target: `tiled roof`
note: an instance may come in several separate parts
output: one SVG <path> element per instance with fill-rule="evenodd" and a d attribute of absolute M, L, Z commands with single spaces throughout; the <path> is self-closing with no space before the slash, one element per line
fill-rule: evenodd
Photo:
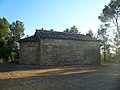
<path fill-rule="evenodd" d="M 99 41 L 93 38 L 91 38 L 82 34 L 77 34 L 62 32 L 51 31 L 43 30 L 36 30 L 35 34 L 33 36 L 19 40 L 19 42 L 33 41 L 39 41 L 39 39 L 44 38 L 48 38 L 59 39 L 72 40 L 86 41 Z"/>
<path fill-rule="evenodd" d="M 33 35 L 34 36 L 32 36 L 25 38 L 19 40 L 18 42 L 22 42 L 33 41 L 38 41 L 37 37 Z"/>

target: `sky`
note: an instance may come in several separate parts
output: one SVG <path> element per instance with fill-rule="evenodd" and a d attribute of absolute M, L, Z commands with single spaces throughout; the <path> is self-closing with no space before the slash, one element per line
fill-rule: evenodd
<path fill-rule="evenodd" d="M 45 28 L 43 29 L 48 30 L 52 29 L 55 31 L 62 31 L 68 28 L 70 29 L 74 24 L 82 34 L 86 34 L 87 31 L 91 29 L 94 33 L 96 33 L 101 23 L 98 17 L 102 11 L 102 10 L 106 4 L 107 5 L 110 1 L 111 0 L 0 0 L 0 16 L 1 18 L 4 17 L 11 23 L 17 20 L 21 21 L 24 23 L 25 31 L 25 35 L 29 35 L 30 36 L 34 34 L 37 28 L 38 29 Z"/>

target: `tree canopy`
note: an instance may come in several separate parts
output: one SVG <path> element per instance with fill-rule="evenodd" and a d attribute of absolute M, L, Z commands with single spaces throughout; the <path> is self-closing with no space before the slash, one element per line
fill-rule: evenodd
<path fill-rule="evenodd" d="M 97 36 L 99 40 L 100 38 L 101 42 L 101 43 L 103 47 L 102 50 L 103 48 L 104 57 L 104 61 L 106 61 L 106 53 L 109 52 L 109 46 L 108 42 L 109 38 L 108 40 L 109 35 L 107 34 L 107 30 L 108 24 L 106 24 L 102 25 L 104 24 L 100 25 L 100 28 L 98 30 L 98 35 Z"/>
<path fill-rule="evenodd" d="M 10 23 L 10 30 L 13 37 L 14 35 L 15 40 L 19 40 L 23 35 L 24 37 L 24 26 L 23 22 L 16 20 L 14 23 L 13 21 L 11 25 Z"/>
<path fill-rule="evenodd" d="M 110 23 L 111 25 L 111 23 L 115 25 L 116 27 L 116 29 L 120 37 L 120 0 L 111 0 L 109 4 L 107 5 L 105 5 L 104 10 L 103 8 L 102 12 L 98 18 L 102 21 L 100 22 L 106 23 Z"/>
<path fill-rule="evenodd" d="M 12 24 L 9 24 L 9 23 L 6 18 L 2 17 L 4 18 L 0 18 L 0 59 L 3 59 L 4 63 L 5 62 L 9 60 L 14 61 L 15 59 L 18 55 L 18 45 L 16 41 L 20 39 L 24 34 L 24 26 L 23 22 L 16 20 L 16 22 L 12 22 Z"/>
<path fill-rule="evenodd" d="M 70 29 L 66 28 L 67 29 L 62 32 L 74 33 L 76 34 L 80 33 L 78 29 L 74 24 Z"/>
<path fill-rule="evenodd" d="M 113 30 L 112 36 L 114 37 L 111 37 L 112 49 L 114 49 L 117 55 L 117 51 L 118 53 L 120 49 L 119 50 L 120 44 L 120 0 L 110 0 L 110 1 L 107 6 L 106 4 L 105 6 L 102 11 L 102 12 L 98 18 L 101 22 L 103 22 L 102 26 L 103 24 L 103 27 L 102 28 L 98 30 L 98 35 L 103 37 L 102 40 L 102 41 L 104 48 L 106 48 L 105 45 L 106 47 L 106 42 L 108 42 L 108 37 L 105 35 L 109 35 L 111 34 L 106 32 L 108 28 L 112 28 L 108 30 Z M 108 25 L 106 29 L 105 26 L 105 25 Z"/>
<path fill-rule="evenodd" d="M 86 36 L 93 37 L 94 37 L 94 34 L 92 30 L 90 29 L 86 34 Z"/>
<path fill-rule="evenodd" d="M 9 32 L 9 24 L 6 18 L 2 17 L 4 18 L 0 18 L 0 41 L 2 39 L 3 41 L 8 34 Z"/>

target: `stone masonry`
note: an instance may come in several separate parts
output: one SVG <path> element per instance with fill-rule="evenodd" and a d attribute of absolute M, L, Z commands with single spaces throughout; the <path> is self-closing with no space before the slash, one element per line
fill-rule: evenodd
<path fill-rule="evenodd" d="M 100 44 L 98 40 L 92 38 L 79 34 L 71 34 L 60 32 L 49 31 L 43 30 L 37 30 L 35 34 L 35 35 L 32 36 L 24 39 L 22 39 L 19 41 L 20 45 L 20 56 L 19 63 L 22 64 L 31 64 L 43 66 L 47 66 L 70 65 L 76 65 L 93 64 L 100 64 Z"/>

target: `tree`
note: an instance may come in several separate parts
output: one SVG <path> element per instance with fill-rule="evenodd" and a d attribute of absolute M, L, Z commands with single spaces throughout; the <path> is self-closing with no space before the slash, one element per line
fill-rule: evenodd
<path fill-rule="evenodd" d="M 7 51 L 7 38 L 9 34 L 9 24 L 6 18 L 2 17 L 4 18 L 0 18 L 0 58 L 2 58 L 5 62 L 5 60 L 7 57 L 8 56 Z"/>
<path fill-rule="evenodd" d="M 74 24 L 72 28 L 71 26 L 70 32 L 72 33 L 76 33 L 77 35 L 78 31 L 78 30 L 76 26 Z"/>
<path fill-rule="evenodd" d="M 9 25 L 9 24 L 6 18 L 2 17 L 4 18 L 0 18 L 0 59 L 3 59 L 4 62 L 7 62 L 10 58 L 11 62 L 12 60 L 13 62 L 18 54 L 18 46 L 16 42 L 18 40 L 24 35 L 24 24 L 20 21 L 16 20 L 16 22 L 13 22 L 13 23 Z"/>
<path fill-rule="evenodd" d="M 23 22 L 16 20 L 16 22 L 12 22 L 12 24 L 10 24 L 10 28 L 11 34 L 17 42 L 18 39 L 19 40 L 23 35 L 24 37 L 24 30 L 25 30 Z"/>
<path fill-rule="evenodd" d="M 95 37 L 92 35 L 94 35 L 93 31 L 90 29 L 86 34 L 86 36 L 91 37 Z"/>
<path fill-rule="evenodd" d="M 66 28 L 67 29 L 62 32 L 74 33 L 76 34 L 80 33 L 78 30 L 78 29 L 74 24 L 70 29 Z"/>
<path fill-rule="evenodd" d="M 120 40 L 119 36 L 117 32 L 114 32 L 114 36 L 113 41 L 112 49 L 115 53 L 115 54 L 113 58 L 114 61 L 119 61 L 120 63 Z"/>
<path fill-rule="evenodd" d="M 118 52 L 119 53 L 120 48 L 119 50 L 120 42 L 120 0 L 110 0 L 109 4 L 107 5 L 105 5 L 104 10 L 103 8 L 102 12 L 98 18 L 102 21 L 100 22 L 106 23 L 110 23 L 110 24 L 115 26 L 116 29 L 113 29 L 115 33 L 112 34 L 114 34 L 114 38 L 112 39 L 115 41 L 112 41 L 114 45 L 112 45 L 113 50 L 117 53 L 116 54 L 116 55 L 120 56 L 117 54 Z"/>
<path fill-rule="evenodd" d="M 11 43 L 10 43 L 12 49 L 14 49 L 12 50 L 14 54 L 15 57 L 13 58 L 18 57 L 18 54 L 19 52 L 18 52 L 18 43 L 16 41 L 20 40 L 20 38 L 24 36 L 24 30 L 25 30 L 23 22 L 16 20 L 16 22 L 12 22 L 12 24 L 10 24 L 10 33 L 12 37 L 10 40 Z M 12 42 L 12 41 L 14 41 Z M 13 40 L 12 39 L 13 39 Z M 8 43 L 9 44 L 9 43 Z"/>
<path fill-rule="evenodd" d="M 98 30 L 98 35 L 97 36 L 100 41 L 101 39 L 101 42 L 103 47 L 102 50 L 103 48 L 104 57 L 104 61 L 106 61 L 106 52 L 108 51 L 109 53 L 109 49 L 108 45 L 109 47 L 108 40 L 109 35 L 107 35 L 107 28 L 109 25 L 108 24 L 102 25 L 104 24 L 100 25 L 100 28 Z"/>
<path fill-rule="evenodd" d="M 52 29 L 50 29 L 50 31 L 55 31 Z"/>
<path fill-rule="evenodd" d="M 66 30 L 62 31 L 65 32 L 70 32 L 70 31 L 67 27 Z"/>
<path fill-rule="evenodd" d="M 104 9 L 103 9 L 101 14 L 98 18 L 102 21 L 100 22 L 107 23 L 111 23 L 112 21 L 112 25 L 113 23 L 116 27 L 116 29 L 118 33 L 118 34 L 120 38 L 120 0 L 111 0 L 109 4 L 107 5 L 105 5 Z"/>
<path fill-rule="evenodd" d="M 114 31 L 114 36 L 113 41 L 114 39 L 113 44 L 115 45 L 112 45 L 113 49 L 116 54 L 118 53 L 120 49 L 119 50 L 120 46 L 120 40 L 119 35 L 115 32 Z"/>
<path fill-rule="evenodd" d="M 0 18 L 0 40 L 5 40 L 5 39 L 7 36 L 9 32 L 9 24 L 6 18 L 2 17 L 4 18 Z"/>

